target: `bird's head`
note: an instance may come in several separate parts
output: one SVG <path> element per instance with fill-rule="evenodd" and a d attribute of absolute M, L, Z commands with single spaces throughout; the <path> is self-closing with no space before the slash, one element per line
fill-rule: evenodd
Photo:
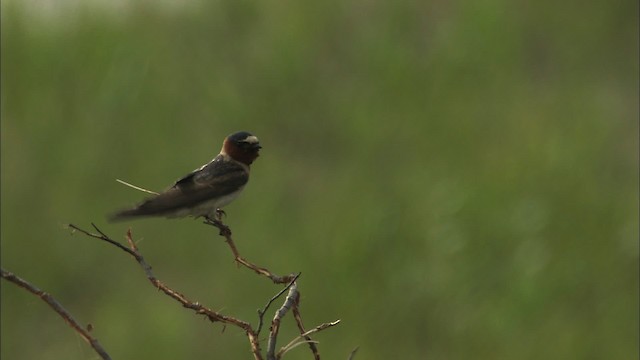
<path fill-rule="evenodd" d="M 257 137 L 245 131 L 237 132 L 228 136 L 224 141 L 221 153 L 225 153 L 235 160 L 243 163 L 249 166 L 258 157 L 261 146 Z"/>

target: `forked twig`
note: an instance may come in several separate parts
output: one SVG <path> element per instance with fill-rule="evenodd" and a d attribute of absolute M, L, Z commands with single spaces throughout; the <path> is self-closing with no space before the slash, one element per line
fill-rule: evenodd
<path fill-rule="evenodd" d="M 297 288 L 297 284 L 294 282 L 290 288 L 288 293 L 282 306 L 277 310 L 271 323 L 271 331 L 268 339 L 267 352 L 267 360 L 276 360 L 275 355 L 276 339 L 279 331 L 281 319 L 283 318 L 290 309 L 296 305 L 299 299 L 299 294 Z"/>
<path fill-rule="evenodd" d="M 305 331 L 299 310 L 300 295 L 296 284 L 301 273 L 281 276 L 275 274 L 267 269 L 256 265 L 241 257 L 238 250 L 233 241 L 229 227 L 223 224 L 218 215 L 217 219 L 206 217 L 204 223 L 218 228 L 228 244 L 237 263 L 255 272 L 268 278 L 276 284 L 287 284 L 284 288 L 271 298 L 263 308 L 258 311 L 258 326 L 256 330 L 247 322 L 231 316 L 227 316 L 190 300 L 180 293 L 172 289 L 156 278 L 152 271 L 151 266 L 147 264 L 132 238 L 131 230 L 127 231 L 126 239 L 128 247 L 111 238 L 98 228 L 95 224 L 91 224 L 97 233 L 90 232 L 69 223 L 68 227 L 87 236 L 104 241 L 124 251 L 135 258 L 144 271 L 149 281 L 157 288 L 175 300 L 181 303 L 183 307 L 194 310 L 196 314 L 205 315 L 212 323 L 216 321 L 235 326 L 245 331 L 248 337 L 253 355 L 255 360 L 263 360 L 258 335 L 262 329 L 264 316 L 271 304 L 288 290 L 283 304 L 276 312 L 271 323 L 270 333 L 268 339 L 267 360 L 279 359 L 291 349 L 301 344 L 308 343 L 315 360 L 319 360 L 320 358 L 316 344 L 309 336 L 314 333 L 338 324 L 340 320 L 329 323 L 322 324 L 309 331 Z M 301 334 L 285 346 L 276 355 L 275 348 L 281 320 L 289 310 L 292 310 L 294 318 Z"/>
<path fill-rule="evenodd" d="M 256 333 L 260 333 L 263 323 L 263 316 L 271 302 L 273 301 L 289 288 L 289 292 L 282 307 L 277 311 L 272 322 L 268 345 L 267 356 L 268 360 L 279 358 L 292 348 L 303 343 L 308 343 L 315 360 L 320 360 L 319 352 L 315 341 L 310 338 L 310 334 L 331 326 L 337 325 L 341 320 L 333 321 L 330 326 L 322 327 L 326 324 L 321 325 L 311 332 L 307 332 L 304 327 L 299 309 L 299 293 L 297 289 L 296 281 L 300 274 L 291 274 L 283 276 L 279 276 L 274 274 L 267 269 L 258 266 L 248 261 L 241 256 L 232 238 L 230 229 L 221 221 L 221 215 L 215 218 L 205 217 L 205 224 L 217 227 L 220 231 L 219 235 L 224 237 L 226 242 L 229 246 L 236 262 L 250 269 L 259 274 L 267 277 L 275 283 L 282 283 L 289 282 L 288 286 L 275 296 L 271 300 L 262 312 L 258 310 L 259 318 L 259 325 Z M 275 353 L 275 340 L 279 330 L 280 320 L 286 313 L 291 308 L 301 336 L 304 340 L 297 343 L 286 349 L 277 355 Z"/>
<path fill-rule="evenodd" d="M 307 343 L 312 344 L 310 343 L 316 344 L 317 342 L 310 339 L 309 336 L 314 333 L 321 331 L 325 329 L 339 324 L 341 320 L 337 320 L 332 322 L 322 324 L 312 329 L 301 334 L 295 338 L 286 345 L 280 349 L 276 355 L 276 359 L 279 359 L 290 350 L 302 344 Z"/>
<path fill-rule="evenodd" d="M 264 309 L 258 310 L 259 320 L 259 324 L 257 329 L 256 332 L 258 334 L 260 333 L 263 325 L 263 319 L 266 312 L 271 304 L 286 291 L 292 286 L 301 274 L 302 273 L 298 273 L 291 281 L 290 283 L 279 292 L 271 298 L 263 308 Z"/>
<path fill-rule="evenodd" d="M 196 302 L 190 300 L 182 294 L 172 289 L 156 278 L 152 271 L 152 267 L 146 263 L 143 256 L 139 252 L 132 238 L 131 231 L 128 229 L 126 238 L 129 245 L 129 248 L 112 239 L 106 235 L 94 224 L 92 225 L 98 234 L 91 233 L 72 224 L 68 224 L 70 228 L 81 232 L 87 236 L 101 240 L 113 245 L 133 256 L 143 269 L 148 279 L 154 286 L 173 299 L 181 303 L 183 307 L 193 310 L 198 314 L 206 317 L 212 322 L 220 322 L 238 327 L 244 330 L 248 337 L 255 360 L 262 360 L 261 351 L 257 335 L 248 322 L 240 320 L 234 317 L 221 314 Z"/>

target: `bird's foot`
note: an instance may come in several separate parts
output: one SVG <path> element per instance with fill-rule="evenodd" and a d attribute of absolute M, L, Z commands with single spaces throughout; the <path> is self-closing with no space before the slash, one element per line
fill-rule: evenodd
<path fill-rule="evenodd" d="M 219 208 L 216 208 L 215 213 L 215 218 L 216 220 L 221 221 L 223 216 L 226 216 L 226 212 L 223 210 Z"/>
<path fill-rule="evenodd" d="M 224 224 L 220 219 L 221 217 L 218 212 L 219 208 L 218 210 L 217 208 L 215 217 L 212 217 L 208 215 L 205 215 L 204 217 L 206 221 L 204 222 L 206 223 L 213 226 L 217 227 L 220 231 L 219 235 L 224 236 L 229 236 L 231 235 L 231 231 L 229 227 Z M 224 213 L 221 209 L 220 212 Z"/>

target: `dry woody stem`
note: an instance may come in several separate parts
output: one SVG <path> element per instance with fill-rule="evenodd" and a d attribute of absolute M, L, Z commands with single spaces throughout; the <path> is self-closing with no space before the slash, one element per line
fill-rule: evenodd
<path fill-rule="evenodd" d="M 26 290 L 39 298 L 45 302 L 57 313 L 64 319 L 66 323 L 74 329 L 94 350 L 100 357 L 101 359 L 110 360 L 111 358 L 98 341 L 98 340 L 90 335 L 88 330 L 81 326 L 61 304 L 50 294 L 41 290 L 28 282 L 12 273 L 0 268 L 2 278 Z"/>
<path fill-rule="evenodd" d="M 144 270 L 146 276 L 153 286 L 180 303 L 185 308 L 193 310 L 196 314 L 205 316 L 210 322 L 218 322 L 240 328 L 247 335 L 254 359 L 263 360 L 259 335 L 263 327 L 264 316 L 271 304 L 287 291 L 287 295 L 281 307 L 276 311 L 272 321 L 268 338 L 268 349 L 266 355 L 267 360 L 280 359 L 286 352 L 303 343 L 308 343 L 312 355 L 315 360 L 321 359 L 315 342 L 309 336 L 314 333 L 338 324 L 340 320 L 320 325 L 310 331 L 305 331 L 299 309 L 300 296 L 297 283 L 300 273 L 281 276 L 273 273 L 268 269 L 256 265 L 241 256 L 232 238 L 230 229 L 218 218 L 206 218 L 204 223 L 218 228 L 230 248 L 236 262 L 258 274 L 266 277 L 276 284 L 282 284 L 287 285 L 270 299 L 263 308 L 258 310 L 258 325 L 255 329 L 249 322 L 213 310 L 189 299 L 184 295 L 166 285 L 153 274 L 152 268 L 145 260 L 132 238 L 131 229 L 126 234 L 127 246 L 109 237 L 94 224 L 92 225 L 96 233 L 90 232 L 72 224 L 68 225 L 73 231 L 77 231 L 89 237 L 104 241 L 116 247 L 132 256 Z M 276 343 L 281 320 L 290 309 L 301 334 L 276 353 Z"/>
<path fill-rule="evenodd" d="M 218 219 L 214 219 L 207 217 L 204 222 L 204 224 L 216 227 L 220 230 L 220 236 L 224 237 L 226 242 L 230 248 L 234 257 L 234 260 L 239 264 L 255 272 L 256 273 L 267 277 L 277 284 L 286 284 L 292 281 L 296 274 L 292 274 L 281 276 L 276 275 L 267 269 L 256 265 L 248 261 L 241 256 L 232 238 L 230 229 Z"/>

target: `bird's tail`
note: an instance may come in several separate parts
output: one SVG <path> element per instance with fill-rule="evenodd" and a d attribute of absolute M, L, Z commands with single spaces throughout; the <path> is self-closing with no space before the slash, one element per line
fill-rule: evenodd
<path fill-rule="evenodd" d="M 132 219 L 142 217 L 148 215 L 148 214 L 141 212 L 139 208 L 131 208 L 133 209 L 128 209 L 119 211 L 108 216 L 108 221 L 111 222 L 118 222 Z"/>

